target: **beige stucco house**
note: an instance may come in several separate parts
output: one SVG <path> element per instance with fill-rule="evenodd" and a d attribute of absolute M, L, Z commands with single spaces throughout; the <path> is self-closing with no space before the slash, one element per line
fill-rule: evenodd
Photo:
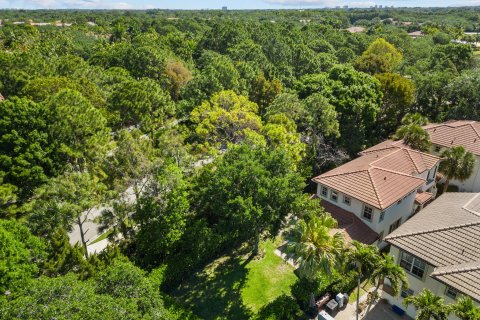
<path fill-rule="evenodd" d="M 480 122 L 463 120 L 456 120 L 438 124 L 430 124 L 424 127 L 429 134 L 432 142 L 430 153 L 436 155 L 440 155 L 441 152 L 446 149 L 455 146 L 462 146 L 468 151 L 474 154 L 476 158 L 476 165 L 470 178 L 463 182 L 455 180 L 450 181 L 450 185 L 456 185 L 461 192 L 480 192 Z"/>
<path fill-rule="evenodd" d="M 440 159 L 436 156 L 413 150 L 403 146 L 390 143 L 383 143 L 361 152 L 360 157 L 312 179 L 317 183 L 317 191 L 316 196 L 322 200 L 322 205 L 339 223 L 339 229 L 343 230 L 348 238 L 371 244 L 375 243 L 380 247 L 387 245 L 382 239 L 397 228 L 435 196 L 436 192 L 435 179 Z"/>
<path fill-rule="evenodd" d="M 413 306 L 406 308 L 402 303 L 405 296 L 416 295 L 425 288 L 444 298 L 446 303 L 452 303 L 461 295 L 468 295 L 480 306 L 480 193 L 446 193 L 439 197 L 427 207 L 418 213 L 384 239 L 391 244 L 390 253 L 398 264 L 405 269 L 409 283 L 409 289 L 402 291 L 400 296 L 395 297 L 390 294 L 388 279 L 381 297 L 388 299 L 390 304 L 395 305 L 405 310 L 408 315 L 415 318 L 416 312 Z M 448 319 L 458 319 L 454 315 L 450 315 Z"/>

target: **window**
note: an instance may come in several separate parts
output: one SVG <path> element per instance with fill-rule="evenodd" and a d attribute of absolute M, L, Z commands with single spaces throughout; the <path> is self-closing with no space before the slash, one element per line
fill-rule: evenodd
<path fill-rule="evenodd" d="M 373 208 L 368 206 L 364 205 L 363 212 L 363 217 L 371 221 L 373 216 Z"/>
<path fill-rule="evenodd" d="M 393 232 L 396 229 L 400 226 L 401 222 L 401 218 L 399 219 L 390 225 L 389 229 L 389 233 Z"/>
<path fill-rule="evenodd" d="M 455 300 L 458 294 L 458 291 L 455 289 L 449 286 L 447 286 L 445 293 L 446 296 L 450 297 L 450 298 Z"/>
<path fill-rule="evenodd" d="M 435 152 L 440 152 L 441 148 L 440 146 L 435 146 Z"/>
<path fill-rule="evenodd" d="M 405 252 L 402 252 L 401 260 L 400 262 L 400 266 L 404 268 L 406 271 L 415 276 L 419 278 L 422 278 L 424 274 L 426 266 L 426 264 L 424 261 L 417 258 Z"/>
<path fill-rule="evenodd" d="M 343 202 L 348 205 L 350 206 L 351 204 L 351 198 L 346 196 L 343 197 Z"/>
<path fill-rule="evenodd" d="M 328 188 L 324 186 L 322 186 L 321 189 L 321 195 L 325 197 L 329 196 L 328 195 Z"/>
<path fill-rule="evenodd" d="M 338 199 L 338 192 L 333 190 L 331 192 L 331 197 L 330 195 L 331 200 L 335 201 L 336 203 Z"/>
<path fill-rule="evenodd" d="M 406 298 L 406 297 L 414 295 L 414 291 L 412 289 L 408 288 L 409 289 L 403 290 L 401 292 L 401 296 L 402 298 Z"/>
<path fill-rule="evenodd" d="M 384 219 L 385 213 L 383 210 L 380 214 L 379 218 L 379 222 L 382 222 Z"/>

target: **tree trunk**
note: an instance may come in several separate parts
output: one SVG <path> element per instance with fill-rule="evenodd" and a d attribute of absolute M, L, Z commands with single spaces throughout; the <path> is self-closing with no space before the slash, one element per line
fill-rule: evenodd
<path fill-rule="evenodd" d="M 257 227 L 256 229 L 255 227 L 255 234 L 254 247 L 252 255 L 254 257 L 258 255 L 259 251 L 260 234 Z"/>
<path fill-rule="evenodd" d="M 360 278 L 361 276 L 359 272 L 358 278 L 357 291 L 356 308 L 356 320 L 360 319 L 359 318 L 359 304 L 360 293 L 360 289 L 361 279 Z"/>
<path fill-rule="evenodd" d="M 88 255 L 87 244 L 85 240 L 85 233 L 83 229 L 83 223 L 86 221 L 83 221 L 82 223 L 81 218 L 79 214 L 77 217 L 77 223 L 79 227 L 80 231 L 82 245 L 84 249 L 85 253 L 84 253 L 86 258 L 88 258 Z"/>
<path fill-rule="evenodd" d="M 371 299 L 366 311 L 365 316 L 368 314 L 373 304 L 375 296 L 378 294 L 378 291 L 383 281 L 380 278 L 376 286 L 374 292 L 373 290 L 373 295 L 372 299 Z"/>
<path fill-rule="evenodd" d="M 443 191 L 443 193 L 446 193 L 449 185 L 449 181 L 450 180 L 446 179 Z"/>

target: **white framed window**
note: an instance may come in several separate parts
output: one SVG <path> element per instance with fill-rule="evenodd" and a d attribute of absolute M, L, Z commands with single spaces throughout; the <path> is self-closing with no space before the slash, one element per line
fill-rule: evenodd
<path fill-rule="evenodd" d="M 404 298 L 409 297 L 407 296 L 412 296 L 414 295 L 414 291 L 412 289 L 408 288 L 409 289 L 402 290 L 401 293 L 401 297 Z"/>
<path fill-rule="evenodd" d="M 362 216 L 366 219 L 371 221 L 373 216 L 373 208 L 366 205 L 365 204 L 363 208 L 363 212 Z"/>
<path fill-rule="evenodd" d="M 382 222 L 384 219 L 385 213 L 383 210 L 380 214 L 379 218 L 379 222 Z"/>
<path fill-rule="evenodd" d="M 322 186 L 321 189 L 321 194 L 322 196 L 327 197 L 328 195 L 328 188 L 326 186 Z"/>
<path fill-rule="evenodd" d="M 400 263 L 400 266 L 404 268 L 407 272 L 421 279 L 422 279 L 425 272 L 426 267 L 426 263 L 422 260 L 417 258 L 410 254 L 402 251 Z"/>
<path fill-rule="evenodd" d="M 449 286 L 447 286 L 445 291 L 445 295 L 455 300 L 456 299 L 458 295 L 458 291 L 455 289 Z"/>
<path fill-rule="evenodd" d="M 400 226 L 401 222 L 401 218 L 399 219 L 390 225 L 389 229 L 389 233 L 393 232 L 396 229 Z"/>
<path fill-rule="evenodd" d="M 338 192 L 334 190 L 331 191 L 330 199 L 336 202 L 337 202 L 338 198 Z"/>
<path fill-rule="evenodd" d="M 351 204 L 351 198 L 347 196 L 344 195 L 343 200 L 344 203 L 350 206 Z"/>

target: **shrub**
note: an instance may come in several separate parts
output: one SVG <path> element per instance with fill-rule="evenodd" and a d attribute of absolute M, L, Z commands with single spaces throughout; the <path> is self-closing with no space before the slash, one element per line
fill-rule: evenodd
<path fill-rule="evenodd" d="M 278 320 L 303 319 L 304 315 L 293 297 L 285 295 L 281 295 L 273 301 L 261 308 L 257 314 L 254 319 L 263 320 Z"/>

